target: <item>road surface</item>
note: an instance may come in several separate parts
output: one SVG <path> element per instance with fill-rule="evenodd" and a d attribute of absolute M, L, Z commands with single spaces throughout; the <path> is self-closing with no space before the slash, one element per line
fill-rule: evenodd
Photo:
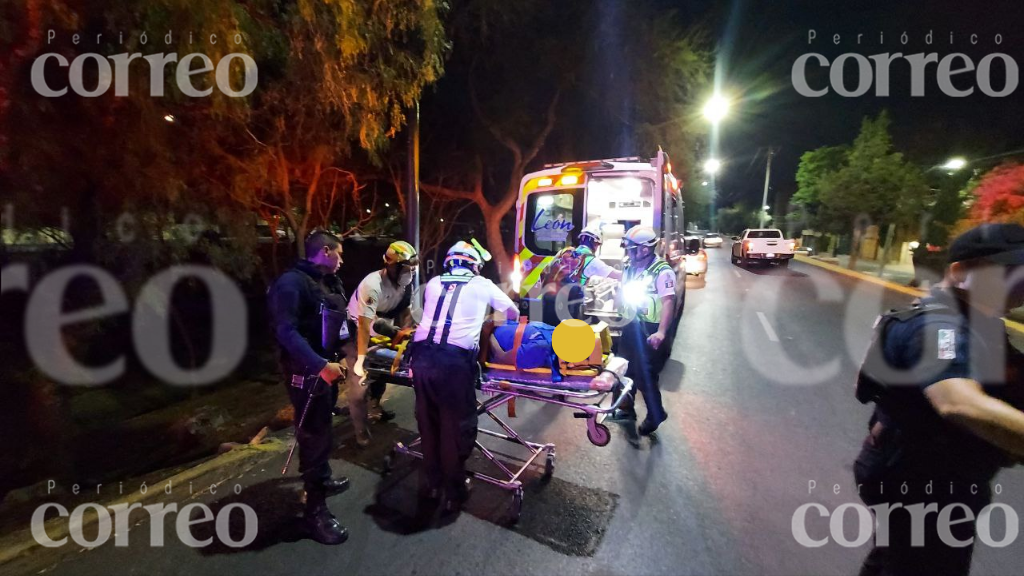
<path fill-rule="evenodd" d="M 334 470 L 352 478 L 352 489 L 329 500 L 331 508 L 352 533 L 348 543 L 328 548 L 296 537 L 288 515 L 298 506 L 295 476 L 280 480 L 280 457 L 238 480 L 242 496 L 202 497 L 216 507 L 235 500 L 252 503 L 261 515 L 258 542 L 243 551 L 215 545 L 205 549 L 190 549 L 173 538 L 174 520 L 167 520 L 165 547 L 150 548 L 148 519 L 132 529 L 129 547 L 104 546 L 81 554 L 43 557 L 39 566 L 54 574 L 303 574 L 493 574 L 497 575 L 556 574 L 855 574 L 868 547 L 847 548 L 833 541 L 814 549 L 798 544 L 791 525 L 795 510 L 803 504 L 818 502 L 830 510 L 857 499 L 850 466 L 865 433 L 869 410 L 853 398 L 854 375 L 878 311 L 906 303 L 909 297 L 797 262 L 788 269 L 743 269 L 729 264 L 727 247 L 712 249 L 706 282 L 690 281 L 682 327 L 661 380 L 669 417 L 654 440 L 636 438 L 627 427 L 613 425 L 611 445 L 599 449 L 586 440 L 584 422 L 557 408 L 520 401 L 514 426 L 528 437 L 558 444 L 554 479 L 543 485 L 532 473 L 520 524 L 512 529 L 504 524 L 509 497 L 486 486 L 475 489 L 467 512 L 443 526 L 425 527 L 414 520 L 415 469 L 406 462 L 385 480 L 379 474 L 383 443 L 415 431 L 411 390 L 392 389 L 387 404 L 400 415 L 394 426 L 377 426 L 377 450 L 356 452 L 346 425 Z M 973 574 L 1019 574 L 1024 562 L 1024 540 L 1003 549 L 977 547 Z M 1024 472 L 1018 469 L 1001 473 L 1002 500 L 1024 514 Z M 814 539 L 829 537 L 827 520 L 811 516 L 807 529 Z M 856 538 L 855 514 L 846 515 L 846 539 Z M 996 521 L 996 536 L 1003 534 L 1002 521 Z"/>

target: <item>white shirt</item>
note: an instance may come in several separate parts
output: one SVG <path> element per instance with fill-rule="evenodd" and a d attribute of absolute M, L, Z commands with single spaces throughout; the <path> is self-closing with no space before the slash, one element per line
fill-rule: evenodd
<path fill-rule="evenodd" d="M 613 271 L 614 273 L 614 268 L 595 256 L 590 261 L 584 269 L 584 275 L 588 278 L 595 277 L 608 278 Z"/>
<path fill-rule="evenodd" d="M 388 279 L 384 279 L 385 270 L 380 270 L 371 273 L 364 278 L 357 287 L 354 297 L 349 300 L 348 307 L 349 316 L 354 320 L 360 317 L 374 319 L 378 312 L 385 313 L 393 311 L 401 302 L 405 292 L 405 288 L 394 284 Z"/>
<path fill-rule="evenodd" d="M 453 315 L 448 343 L 467 350 L 478 349 L 482 326 L 489 306 L 498 312 L 503 312 L 517 305 L 491 281 L 483 277 L 475 276 L 462 287 Z M 414 341 L 425 341 L 428 335 L 443 288 L 440 275 L 430 280 L 425 288 L 422 320 L 418 326 L 414 336 Z M 440 342 L 454 289 L 445 294 L 433 340 L 434 344 Z M 464 271 L 456 269 L 456 274 Z M 471 274 L 468 270 L 464 273 Z"/>
<path fill-rule="evenodd" d="M 659 273 L 655 281 L 656 283 L 655 287 L 659 298 L 663 298 L 669 296 L 674 296 L 675 292 L 676 274 L 671 268 L 667 268 Z"/>

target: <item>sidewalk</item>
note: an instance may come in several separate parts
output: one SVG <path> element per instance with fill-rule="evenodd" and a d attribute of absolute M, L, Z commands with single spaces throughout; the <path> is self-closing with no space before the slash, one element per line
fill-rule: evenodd
<path fill-rule="evenodd" d="M 856 265 L 856 271 L 883 279 L 893 283 L 908 286 L 915 277 L 913 264 L 889 263 L 882 267 L 881 262 L 871 260 L 859 259 Z M 823 261 L 835 264 L 844 268 L 849 268 L 849 255 L 840 255 L 835 257 L 818 257 Z"/>
<path fill-rule="evenodd" d="M 802 255 L 796 255 L 795 260 L 863 281 L 870 282 L 901 293 L 916 297 L 924 296 L 927 292 L 926 286 L 914 288 L 909 286 L 907 282 L 892 279 L 889 275 L 889 268 L 888 266 L 880 279 L 877 275 L 877 267 L 874 274 L 862 272 L 860 263 L 858 263 L 857 271 L 850 270 L 844 264 L 848 264 L 848 256 L 840 256 L 839 259 L 817 256 L 809 257 Z M 1015 345 L 1019 345 L 1024 349 L 1024 308 L 1018 308 L 1011 311 L 1003 320 L 1014 338 Z M 905 270 L 907 266 L 895 266 L 892 274 L 898 274 L 901 270 Z"/>

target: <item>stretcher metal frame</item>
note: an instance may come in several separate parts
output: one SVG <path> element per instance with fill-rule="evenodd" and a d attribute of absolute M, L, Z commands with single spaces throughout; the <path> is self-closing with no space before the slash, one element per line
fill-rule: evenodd
<path fill-rule="evenodd" d="M 497 477 L 467 469 L 467 476 L 513 493 L 511 523 L 517 522 L 521 514 L 524 491 L 521 477 L 542 455 L 546 455 L 543 477 L 546 481 L 554 473 L 556 444 L 531 442 L 523 438 L 507 423 L 495 413 L 498 408 L 509 405 L 519 398 L 575 409 L 574 418 L 587 419 L 587 438 L 596 446 L 606 446 L 611 440 L 610 429 L 602 422 L 606 416 L 620 407 L 630 396 L 634 383 L 624 375 L 628 363 L 617 358 L 620 374 L 604 368 L 594 378 L 600 377 L 603 372 L 610 372 L 617 381 L 612 390 L 579 390 L 554 386 L 538 385 L 536 381 L 520 382 L 504 373 L 500 378 L 490 378 L 485 369 L 481 369 L 478 384 L 479 390 L 490 397 L 477 402 L 477 416 L 486 415 L 502 429 L 504 433 L 478 427 L 479 434 L 500 439 L 524 448 L 529 453 L 517 468 L 507 466 L 477 438 L 475 448 L 500 471 L 502 477 Z M 408 444 L 398 442 L 384 461 L 384 475 L 392 470 L 395 458 L 400 453 L 420 460 L 424 456 L 418 448 L 422 441 L 419 437 Z M 368 367 L 367 372 L 370 377 L 384 379 L 389 383 L 412 387 L 411 373 L 406 366 L 393 372 Z M 608 405 L 604 405 L 609 394 L 614 397 Z M 615 357 L 610 355 L 608 365 Z"/>

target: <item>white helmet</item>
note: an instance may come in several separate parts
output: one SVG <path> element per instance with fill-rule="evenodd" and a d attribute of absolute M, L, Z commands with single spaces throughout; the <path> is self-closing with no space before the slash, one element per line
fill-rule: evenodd
<path fill-rule="evenodd" d="M 657 245 L 659 239 L 653 228 L 649 226 L 634 226 L 624 235 L 623 240 L 627 248 L 631 245 L 653 247 Z"/>
<path fill-rule="evenodd" d="M 449 269 L 458 266 L 464 266 L 478 273 L 485 262 L 491 260 L 491 254 L 486 250 L 473 238 L 470 242 L 462 241 L 458 241 L 450 248 L 444 261 L 444 268 Z"/>
<path fill-rule="evenodd" d="M 591 247 L 593 250 L 603 242 L 600 226 L 594 225 L 590 225 L 578 234 L 578 241 L 580 245 Z"/>

